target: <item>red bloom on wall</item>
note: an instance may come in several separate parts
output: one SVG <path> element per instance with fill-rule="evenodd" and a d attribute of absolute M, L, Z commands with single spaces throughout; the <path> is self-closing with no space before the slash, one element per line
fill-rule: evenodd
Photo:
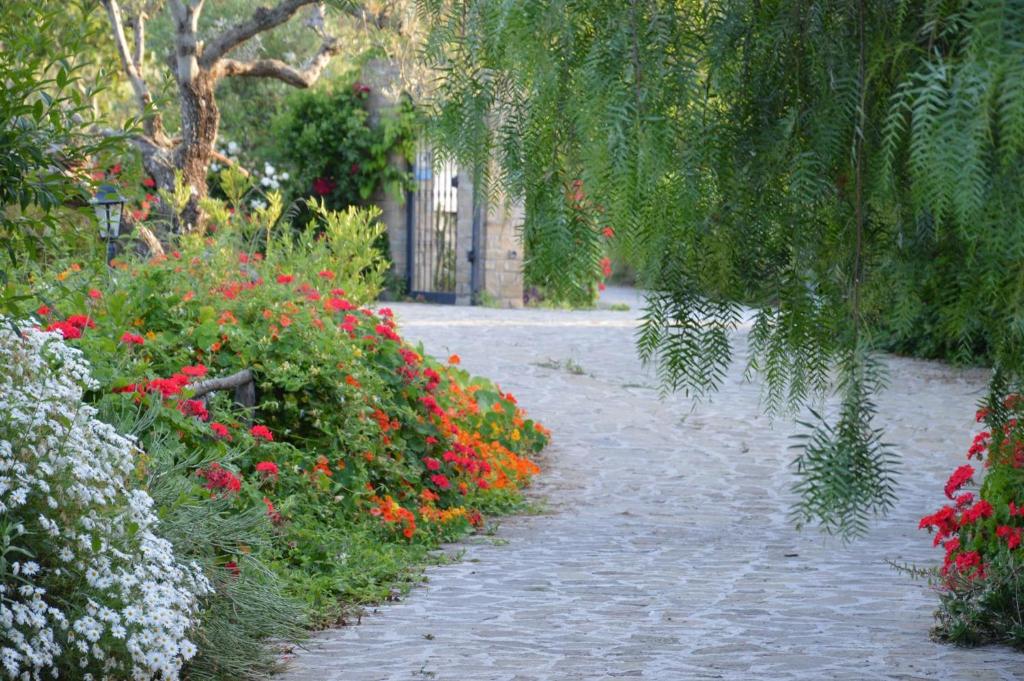
<path fill-rule="evenodd" d="M 144 344 L 144 338 L 140 335 L 128 332 L 126 332 L 120 337 L 121 342 L 126 344 L 133 345 L 140 345 L 140 346 Z"/>
<path fill-rule="evenodd" d="M 961 516 L 961 525 L 967 525 L 973 523 L 979 519 L 987 518 L 991 517 L 993 513 L 993 509 L 990 503 L 986 500 L 982 499 L 971 507 L 964 510 Z"/>
<path fill-rule="evenodd" d="M 325 196 L 334 191 L 337 187 L 337 183 L 332 180 L 331 178 L 319 177 L 313 181 L 312 189 L 314 193 L 320 196 Z"/>
<path fill-rule="evenodd" d="M 277 478 L 279 474 L 279 469 L 275 462 L 269 461 L 261 461 L 255 465 L 255 470 L 267 477 Z"/>
<path fill-rule="evenodd" d="M 273 441 L 273 434 L 265 425 L 255 425 L 251 427 L 250 431 L 253 437 L 257 439 L 261 439 L 267 441 Z"/>
<path fill-rule="evenodd" d="M 944 490 L 947 497 L 953 499 L 953 493 L 957 491 L 973 477 L 975 470 L 971 465 L 964 465 L 959 467 L 952 473 L 945 486 Z"/>

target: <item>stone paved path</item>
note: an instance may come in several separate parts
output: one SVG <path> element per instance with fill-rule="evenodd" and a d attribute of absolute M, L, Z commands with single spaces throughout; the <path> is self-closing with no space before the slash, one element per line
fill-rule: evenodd
<path fill-rule="evenodd" d="M 814 529 L 796 533 L 786 519 L 790 498 L 788 422 L 771 422 L 758 411 L 758 387 L 743 382 L 738 364 L 713 402 L 694 406 L 680 396 L 660 401 L 651 379 L 643 374 L 632 347 L 638 303 L 630 291 L 620 289 L 608 296 L 631 304 L 631 312 L 522 311 L 407 305 L 394 305 L 406 336 L 423 340 L 427 350 L 441 356 L 457 351 L 469 370 L 492 377 L 554 431 L 555 440 L 541 462 L 545 470 L 534 491 L 547 502 L 549 514 L 504 520 L 496 537 L 471 540 L 461 563 L 429 569 L 429 585 L 363 619 L 364 624 L 320 633 L 290 665 L 282 681 L 520 681 L 637 678 L 670 681 L 697 679 L 759 680 L 890 679 L 993 680 L 1024 679 L 1024 656 L 1005 648 L 960 649 L 928 641 L 936 599 L 925 584 L 893 571 L 884 560 L 933 564 L 939 557 L 916 520 L 939 505 L 942 485 L 970 441 L 974 403 L 984 383 L 984 374 L 902 359 L 892 361 L 892 388 L 879 400 L 889 435 L 905 455 L 897 509 L 865 539 L 848 546 L 824 540 Z M 583 374 L 554 366 L 576 362 Z"/>

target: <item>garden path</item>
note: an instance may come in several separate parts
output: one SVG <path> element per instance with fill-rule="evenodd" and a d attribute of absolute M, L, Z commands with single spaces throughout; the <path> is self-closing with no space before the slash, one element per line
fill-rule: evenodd
<path fill-rule="evenodd" d="M 586 681 L 624 677 L 676 681 L 695 679 L 762 680 L 1024 680 L 1024 658 L 1006 648 L 959 649 L 928 640 L 936 597 L 925 584 L 894 571 L 885 560 L 933 565 L 940 557 L 916 521 L 939 506 L 946 476 L 959 463 L 972 435 L 974 404 L 984 384 L 985 374 L 915 360 L 891 359 L 892 386 L 879 400 L 888 435 L 904 455 L 897 508 L 864 539 L 845 546 L 810 529 L 798 534 L 788 521 L 792 425 L 760 414 L 758 386 L 744 382 L 738 362 L 712 402 L 694 406 L 680 395 L 659 401 L 654 380 L 642 370 L 632 346 L 639 302 L 629 289 L 609 290 L 604 300 L 628 303 L 631 311 L 504 310 L 403 304 L 394 306 L 404 333 L 440 357 L 457 352 L 468 370 L 494 378 L 554 432 L 554 442 L 541 459 L 544 472 L 533 489 L 548 509 L 545 514 L 505 519 L 495 537 L 479 536 L 466 543 L 462 562 L 428 569 L 429 585 L 413 591 L 403 602 L 379 607 L 359 625 L 319 633 L 289 665 L 284 681 L 361 681 L 434 679 L 440 681 Z M 745 334 L 738 333 L 739 356 L 744 356 Z"/>

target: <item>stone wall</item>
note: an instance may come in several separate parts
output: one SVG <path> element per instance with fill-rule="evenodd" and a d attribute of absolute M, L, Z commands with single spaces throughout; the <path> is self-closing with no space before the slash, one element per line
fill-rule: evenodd
<path fill-rule="evenodd" d="M 488 205 L 483 233 L 482 288 L 492 300 L 502 307 L 523 307 L 523 252 L 521 236 L 521 229 L 524 219 L 524 210 L 521 202 L 510 203 L 503 201 Z"/>
<path fill-rule="evenodd" d="M 376 125 L 382 116 L 395 108 L 400 100 L 400 93 L 398 89 L 400 75 L 397 65 L 382 59 L 375 59 L 367 62 L 362 69 L 361 78 L 362 82 L 370 87 L 367 102 L 370 125 Z M 382 211 L 381 220 L 386 227 L 389 240 L 391 262 L 396 276 L 404 278 L 407 271 L 407 239 L 405 198 L 390 194 L 380 187 L 371 198 L 371 203 L 380 207 Z M 399 154 L 393 154 L 390 161 L 395 167 L 407 168 L 406 160 Z"/>

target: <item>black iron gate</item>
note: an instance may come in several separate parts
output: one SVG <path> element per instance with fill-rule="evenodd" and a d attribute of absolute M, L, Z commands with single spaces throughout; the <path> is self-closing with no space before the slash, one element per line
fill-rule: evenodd
<path fill-rule="evenodd" d="M 456 300 L 456 271 L 458 224 L 458 169 L 452 163 L 438 163 L 431 148 L 422 143 L 417 148 L 413 170 L 415 189 L 407 195 L 407 275 L 409 291 L 411 297 L 441 303 L 455 304 Z"/>

